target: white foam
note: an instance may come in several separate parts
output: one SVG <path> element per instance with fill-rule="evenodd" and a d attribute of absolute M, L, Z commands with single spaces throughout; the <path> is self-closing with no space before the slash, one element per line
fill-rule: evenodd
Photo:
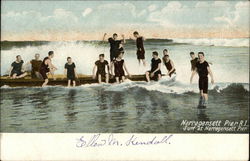
<path fill-rule="evenodd" d="M 200 38 L 196 39 L 174 39 L 174 42 L 181 43 L 187 43 L 195 45 L 199 45 L 212 46 L 220 46 L 237 47 L 249 47 L 249 39 L 247 38 L 230 39 L 223 39 L 209 38 L 211 39 L 205 38 Z"/>
<path fill-rule="evenodd" d="M 35 53 L 41 53 L 41 60 L 46 56 L 49 50 L 53 50 L 55 53 L 55 57 L 53 58 L 53 62 L 58 69 L 54 74 L 63 74 L 64 70 L 64 65 L 68 56 L 72 57 L 72 58 L 76 65 L 77 72 L 84 74 L 92 74 L 92 70 L 94 65 L 94 62 L 98 59 L 98 55 L 104 51 L 107 60 L 109 60 L 109 48 L 104 46 L 98 46 L 93 44 L 81 42 L 82 43 L 72 42 L 52 42 L 48 44 L 40 46 L 30 46 L 18 48 L 14 48 L 10 50 L 1 50 L 1 59 L 3 60 L 1 66 L 1 75 L 7 74 L 11 63 L 15 60 L 15 55 L 21 55 L 25 63 L 29 61 L 33 58 Z M 235 59 L 234 60 L 231 53 L 230 57 L 228 58 L 233 64 L 226 65 L 220 62 L 227 56 L 227 53 L 218 56 L 218 54 L 208 50 L 205 53 L 208 60 L 213 62 L 213 65 L 210 66 L 214 74 L 215 82 L 244 83 L 249 83 L 249 76 L 246 70 L 241 66 L 237 66 Z M 177 81 L 188 84 L 191 74 L 190 67 L 190 63 L 189 48 L 179 50 L 178 46 L 175 46 L 173 50 L 170 50 L 170 55 L 175 65 L 176 71 L 178 75 L 176 79 Z M 151 51 L 146 50 L 146 58 L 147 66 L 145 67 L 141 64 L 139 67 L 136 57 L 135 51 L 131 49 L 125 51 L 124 59 L 130 74 L 145 74 L 146 71 L 150 69 Z M 206 42 L 211 42 L 206 39 L 181 39 L 177 41 L 182 41 Z M 168 72 L 163 64 L 161 68 L 162 73 Z M 197 74 L 194 78 L 193 82 L 197 83 L 198 79 Z M 245 49 L 241 52 L 245 55 Z M 228 39 L 227 41 L 232 41 Z"/>

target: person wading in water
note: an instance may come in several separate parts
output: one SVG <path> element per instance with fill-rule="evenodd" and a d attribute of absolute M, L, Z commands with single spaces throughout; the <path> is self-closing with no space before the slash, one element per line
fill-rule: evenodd
<path fill-rule="evenodd" d="M 199 83 L 200 95 L 199 106 L 203 106 L 206 107 L 208 99 L 208 74 L 209 74 L 211 78 L 211 82 L 213 85 L 214 81 L 214 80 L 212 72 L 207 61 L 205 61 L 204 53 L 203 52 L 199 52 L 198 54 L 199 60 L 196 64 L 195 70 L 193 71 L 190 79 L 190 83 L 192 83 L 193 76 L 194 76 L 196 72 L 198 73 L 199 77 Z"/>

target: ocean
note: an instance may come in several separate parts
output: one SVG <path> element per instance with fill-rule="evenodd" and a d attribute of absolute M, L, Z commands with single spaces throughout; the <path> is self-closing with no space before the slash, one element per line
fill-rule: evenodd
<path fill-rule="evenodd" d="M 152 52 L 157 51 L 161 58 L 163 49 L 168 49 L 170 58 L 174 63 L 177 73 L 175 79 L 164 78 L 160 81 L 147 83 L 143 81 L 139 82 L 127 81 L 121 84 L 89 84 L 68 88 L 60 86 L 43 88 L 37 87 L 11 87 L 5 86 L 1 87 L 1 132 L 58 132 L 67 133 L 71 132 L 130 133 L 247 133 L 249 128 L 243 131 L 214 131 L 184 130 L 181 124 L 183 120 L 198 121 L 214 121 L 219 120 L 224 121 L 228 120 L 233 121 L 237 121 L 248 120 L 249 104 L 249 39 L 148 39 L 144 42 L 147 66 L 139 66 L 136 57 L 136 48 L 134 40 L 128 40 L 124 46 L 125 50 L 124 59 L 128 69 L 131 74 L 143 74 L 150 69 L 150 63 Z M 99 54 L 104 53 L 108 61 L 109 59 L 109 44 L 98 41 L 79 41 L 57 42 L 42 41 L 26 42 L 13 42 L 1 41 L 1 75 L 6 75 L 11 64 L 15 59 L 15 55 L 21 55 L 25 63 L 32 59 L 36 52 L 40 54 L 42 59 L 47 55 L 48 51 L 53 50 L 55 54 L 53 62 L 58 69 L 55 74 L 63 74 L 64 66 L 67 56 L 71 56 L 76 65 L 77 72 L 84 74 L 91 74 L 95 62 L 98 58 Z M 210 66 L 214 76 L 215 84 L 209 83 L 209 101 L 206 109 L 197 109 L 199 97 L 198 82 L 198 75 L 195 76 L 192 84 L 188 83 L 191 75 L 190 54 L 191 51 L 197 53 L 202 50 L 205 54 L 205 59 L 213 64 Z M 167 72 L 166 68 L 162 65 L 161 69 L 163 74 Z"/>

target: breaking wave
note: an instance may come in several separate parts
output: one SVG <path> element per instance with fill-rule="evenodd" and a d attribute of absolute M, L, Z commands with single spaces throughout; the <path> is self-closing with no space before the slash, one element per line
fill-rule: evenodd
<path fill-rule="evenodd" d="M 247 38 L 231 39 L 220 39 L 210 38 L 212 39 L 205 38 L 201 38 L 199 39 L 174 39 L 174 42 L 179 43 L 184 43 L 196 45 L 213 46 L 218 46 L 235 47 L 249 47 L 249 39 Z"/>

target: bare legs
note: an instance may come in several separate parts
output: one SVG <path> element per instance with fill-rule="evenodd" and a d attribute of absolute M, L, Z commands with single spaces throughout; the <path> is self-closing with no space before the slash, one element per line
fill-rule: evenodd
<path fill-rule="evenodd" d="M 105 82 L 108 83 L 109 83 L 109 74 L 104 75 L 106 76 L 105 79 L 106 77 Z"/>
<path fill-rule="evenodd" d="M 98 83 L 101 83 L 102 81 L 101 74 L 98 74 Z"/>
<path fill-rule="evenodd" d="M 147 82 L 150 82 L 150 75 L 149 77 L 150 73 L 148 72 L 144 73 L 146 74 L 146 78 Z"/>
<path fill-rule="evenodd" d="M 109 83 L 109 74 L 105 74 L 105 82 L 108 83 Z M 102 82 L 102 78 L 101 74 L 98 74 L 98 83 L 101 83 Z"/>
<path fill-rule="evenodd" d="M 50 73 L 51 73 L 53 79 L 56 80 L 55 76 L 54 78 L 54 73 L 56 69 L 55 68 L 51 68 L 53 69 L 50 69 Z"/>
<path fill-rule="evenodd" d="M 161 78 L 161 74 L 158 74 L 158 80 L 162 79 Z"/>
<path fill-rule="evenodd" d="M 116 83 L 120 83 L 119 78 L 120 77 L 115 77 L 116 81 Z"/>
<path fill-rule="evenodd" d="M 45 79 L 45 81 L 42 85 L 42 87 L 48 86 L 47 85 L 49 81 L 48 79 L 49 78 Z"/>
<path fill-rule="evenodd" d="M 144 73 L 146 74 L 146 78 L 147 82 L 150 82 L 150 77 L 151 77 L 149 72 Z M 158 74 L 158 80 L 162 79 L 161 78 L 161 74 Z"/>
<path fill-rule="evenodd" d="M 11 78 L 14 79 L 22 78 L 26 76 L 27 74 L 25 71 L 24 73 L 18 76 L 17 75 L 16 73 L 13 74 Z"/>
<path fill-rule="evenodd" d="M 200 98 L 199 105 L 206 105 L 206 104 L 208 100 L 208 94 L 207 93 L 203 93 L 203 90 L 200 90 Z"/>
<path fill-rule="evenodd" d="M 119 77 L 115 77 L 116 81 L 116 83 L 120 83 L 125 81 L 125 76 L 123 76 L 122 75 L 121 80 L 120 82 Z"/>
<path fill-rule="evenodd" d="M 70 87 L 71 86 L 71 80 L 68 80 L 68 87 Z M 76 85 L 76 84 L 75 80 L 72 81 L 73 83 L 73 87 L 77 86 Z"/>
<path fill-rule="evenodd" d="M 139 66 L 140 65 L 142 61 L 144 67 L 145 65 L 146 67 L 146 63 L 145 59 L 138 59 Z"/>

